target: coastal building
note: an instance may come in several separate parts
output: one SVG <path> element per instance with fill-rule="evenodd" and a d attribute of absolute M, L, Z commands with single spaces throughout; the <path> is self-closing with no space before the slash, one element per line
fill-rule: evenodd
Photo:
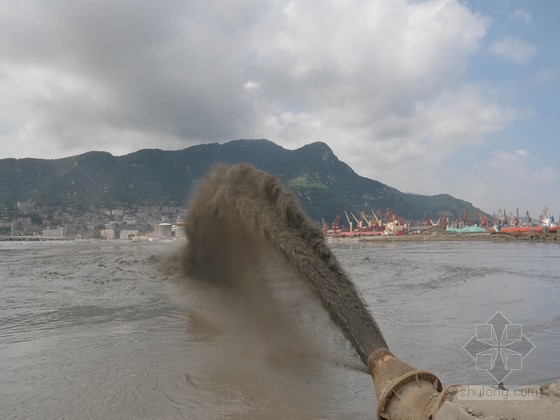
<path fill-rule="evenodd" d="M 63 228 L 57 228 L 55 229 L 46 229 L 42 231 L 42 236 L 48 238 L 59 238 L 65 236 L 65 229 Z"/>
<path fill-rule="evenodd" d="M 175 226 L 175 237 L 178 238 L 186 238 L 185 222 L 177 222 Z"/>
<path fill-rule="evenodd" d="M 138 230 L 121 230 L 119 234 L 119 238 L 122 240 L 131 240 L 138 236 Z"/>
<path fill-rule="evenodd" d="M 155 236 L 161 238 L 173 237 L 172 236 L 172 225 L 169 223 L 160 223 L 155 226 Z"/>
<path fill-rule="evenodd" d="M 114 229 L 101 229 L 100 231 L 100 235 L 102 238 L 109 239 L 114 239 L 115 237 L 115 233 Z"/>

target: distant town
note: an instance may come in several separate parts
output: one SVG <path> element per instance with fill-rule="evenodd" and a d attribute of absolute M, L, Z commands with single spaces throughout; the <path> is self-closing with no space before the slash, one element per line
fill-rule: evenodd
<path fill-rule="evenodd" d="M 9 210 L 0 206 L 0 240 L 46 240 L 86 238 L 132 240 L 146 240 L 180 238 L 186 238 L 184 223 L 186 212 L 185 207 L 152 205 L 120 206 L 112 208 L 90 206 L 49 206 L 29 200 L 19 202 Z M 339 224 L 342 218 L 339 214 L 330 226 L 323 218 L 322 225 L 323 234 L 328 237 L 355 237 L 385 235 L 399 235 L 425 233 L 484 233 L 493 232 L 523 234 L 546 233 L 557 233 L 558 226 L 546 205 L 543 211 L 538 218 L 532 218 L 527 211 L 525 218 L 518 213 L 508 215 L 506 211 L 501 209 L 489 220 L 484 213 L 478 210 L 478 222 L 473 221 L 467 211 L 453 220 L 440 211 L 438 220 L 434 222 L 426 216 L 420 223 L 395 216 L 388 208 L 384 215 L 378 210 L 369 216 L 362 210 L 359 217 L 344 211 L 348 225 Z"/>
<path fill-rule="evenodd" d="M 185 237 L 183 221 L 185 214 L 185 208 L 176 206 L 159 206 L 155 205 L 130 207 L 100 208 L 91 205 L 84 209 L 73 206 L 56 207 L 52 206 L 40 205 L 33 201 L 17 202 L 17 213 L 12 215 L 0 214 L 0 236 L 16 239 L 19 237 L 52 239 L 71 238 L 95 238 L 137 240 L 157 238 Z"/>

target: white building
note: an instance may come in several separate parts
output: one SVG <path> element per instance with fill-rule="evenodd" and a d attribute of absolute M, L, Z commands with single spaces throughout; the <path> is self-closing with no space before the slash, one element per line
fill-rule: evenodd
<path fill-rule="evenodd" d="M 177 222 L 175 226 L 175 237 L 178 238 L 186 238 L 185 222 Z"/>
<path fill-rule="evenodd" d="M 63 228 L 57 228 L 55 229 L 49 229 L 43 230 L 42 235 L 43 237 L 54 238 L 58 238 L 63 237 L 65 233 L 65 229 Z"/>

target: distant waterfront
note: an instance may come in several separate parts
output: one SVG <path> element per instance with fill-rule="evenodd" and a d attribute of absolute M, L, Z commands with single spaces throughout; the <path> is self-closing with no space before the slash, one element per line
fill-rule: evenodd
<path fill-rule="evenodd" d="M 487 233 L 465 234 L 445 233 L 441 234 L 400 235 L 384 235 L 364 237 L 345 238 L 341 237 L 327 238 L 329 242 L 345 241 L 374 242 L 411 242 L 424 241 L 428 242 L 437 241 L 472 241 L 507 242 L 515 241 L 530 242 L 560 242 L 557 234 L 501 234 Z M 78 237 L 67 236 L 59 237 L 45 237 L 37 235 L 18 236 L 0 235 L 0 241 L 105 241 L 109 239 L 100 238 Z M 144 237 L 138 240 L 183 240 L 186 238 L 164 238 Z M 113 239 L 109 241 L 123 242 L 127 240 Z"/>
<path fill-rule="evenodd" d="M 27 237 L 36 236 L 44 236 L 45 230 L 52 231 L 61 230 L 60 234 L 55 236 L 65 236 L 68 240 L 75 237 L 88 238 L 98 238 L 103 236 L 103 230 L 112 229 L 117 234 L 122 231 L 136 231 L 139 236 L 155 232 L 155 227 L 162 222 L 175 223 L 184 219 L 185 208 L 178 206 L 145 206 L 106 208 L 93 206 L 89 206 L 85 209 L 74 206 L 40 206 L 31 201 L 17 202 L 17 208 L 12 210 L 12 214 L 0 214 L 0 236 L 23 236 Z"/>
<path fill-rule="evenodd" d="M 556 233 L 542 234 L 502 234 L 486 233 L 464 234 L 451 234 L 414 235 L 390 236 L 377 236 L 358 238 L 359 241 L 434 241 L 479 241 L 502 242 L 519 241 L 556 242 L 558 237 Z"/>

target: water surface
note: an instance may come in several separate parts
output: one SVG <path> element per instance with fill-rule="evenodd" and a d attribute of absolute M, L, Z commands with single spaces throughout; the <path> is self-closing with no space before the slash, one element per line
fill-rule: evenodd
<path fill-rule="evenodd" d="M 270 328 L 270 323 L 241 323 L 242 313 L 224 321 L 229 302 L 204 284 L 177 282 L 157 271 L 154 262 L 175 251 L 180 244 L 116 242 L 13 242 L 0 242 L 0 403 L 3 418 L 170 418 L 373 418 L 375 407 L 373 386 L 355 353 L 322 310 L 304 283 L 291 282 L 294 273 L 275 261 L 270 270 L 276 281 L 272 292 L 282 303 L 282 312 L 266 315 L 279 317 L 278 328 Z M 513 384 L 546 383 L 560 376 L 560 277 L 558 268 L 560 248 L 554 244 L 467 242 L 375 242 L 339 241 L 330 245 L 348 274 L 354 280 L 382 330 L 392 351 L 411 365 L 436 372 L 444 383 L 493 384 L 492 378 L 484 371 L 476 371 L 473 359 L 461 348 L 475 333 L 476 323 L 485 323 L 498 309 L 513 323 L 523 324 L 523 331 L 536 347 L 523 361 L 523 371 L 514 371 L 505 382 Z"/>

